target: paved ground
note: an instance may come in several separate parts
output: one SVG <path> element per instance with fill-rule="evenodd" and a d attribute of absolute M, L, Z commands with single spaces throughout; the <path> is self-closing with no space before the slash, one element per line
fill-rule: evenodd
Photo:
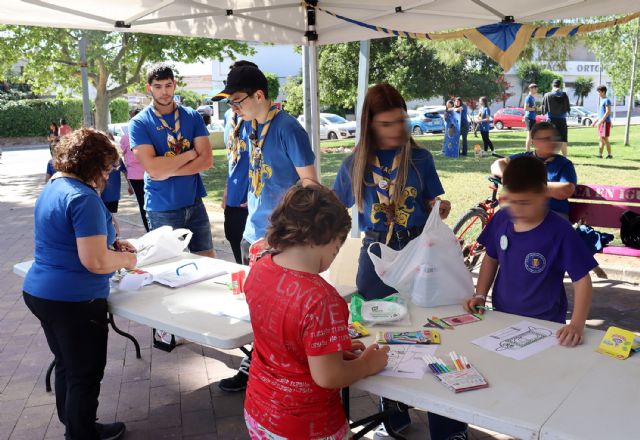
<path fill-rule="evenodd" d="M 185 439 L 248 439 L 242 416 L 243 394 L 223 394 L 217 387 L 218 380 L 233 374 L 241 358 L 240 350 L 220 351 L 188 343 L 179 347 L 170 354 L 151 348 L 151 332 L 149 328 L 116 318 L 118 325 L 138 338 L 142 348 L 142 359 L 136 359 L 132 343 L 114 333 L 110 333 L 107 365 L 101 391 L 98 415 L 102 422 L 118 420 L 126 422 L 128 430 L 127 439 Z M 11 273 L 13 264 L 33 257 L 33 206 L 42 185 L 48 150 L 5 151 L 0 164 L 0 262 L 0 439 L 63 439 L 63 429 L 55 413 L 54 395 L 44 391 L 44 375 L 51 356 L 39 324 L 26 308 L 21 298 L 21 279 Z M 614 323 L 640 332 L 640 288 L 615 281 L 596 281 L 590 325 L 603 329 Z M 138 236 L 143 230 L 133 200 L 130 196 L 123 201 L 119 218 L 125 236 Z M 212 206 L 210 210 L 216 249 L 221 258 L 231 259 L 230 249 L 222 239 L 222 217 L 218 208 Z M 370 414 L 375 410 L 375 396 L 361 393 L 352 393 L 351 407 L 356 418 Z M 427 439 L 425 413 L 413 411 L 414 424 L 407 432 L 409 439 Z M 471 439 L 510 437 L 473 428 Z"/>

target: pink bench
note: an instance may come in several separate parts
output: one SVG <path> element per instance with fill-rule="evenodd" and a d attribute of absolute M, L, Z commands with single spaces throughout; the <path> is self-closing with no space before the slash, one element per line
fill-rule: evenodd
<path fill-rule="evenodd" d="M 571 222 L 575 223 L 581 220 L 586 224 L 597 229 L 599 227 L 620 229 L 620 218 L 622 213 L 629 210 L 640 214 L 640 188 L 619 186 L 587 185 L 578 185 L 574 194 L 569 200 L 570 204 L 570 210 L 569 217 Z M 601 253 L 605 254 L 634 257 L 640 257 L 640 250 L 624 246 L 606 246 Z"/>

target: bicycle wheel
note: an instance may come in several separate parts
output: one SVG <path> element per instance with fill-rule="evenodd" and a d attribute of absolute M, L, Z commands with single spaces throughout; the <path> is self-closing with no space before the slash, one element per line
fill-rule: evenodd
<path fill-rule="evenodd" d="M 476 207 L 469 210 L 458 220 L 454 226 L 453 231 L 461 246 L 464 260 L 466 266 L 471 271 L 479 266 L 485 251 L 484 247 L 477 242 L 478 237 L 488 223 L 489 218 L 487 212 L 482 208 Z"/>

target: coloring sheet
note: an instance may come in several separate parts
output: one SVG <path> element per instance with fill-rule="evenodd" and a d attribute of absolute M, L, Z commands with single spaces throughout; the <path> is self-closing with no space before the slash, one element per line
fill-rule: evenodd
<path fill-rule="evenodd" d="M 551 347 L 558 344 L 557 339 L 555 335 L 556 331 L 528 321 L 523 321 L 519 323 L 472 341 L 474 344 L 507 357 L 518 360 L 524 359 Z"/>
<path fill-rule="evenodd" d="M 421 358 L 426 355 L 435 355 L 438 345 L 389 345 L 390 349 L 387 367 L 378 374 L 385 376 L 412 379 L 422 379 L 428 368 L 427 363 Z"/>

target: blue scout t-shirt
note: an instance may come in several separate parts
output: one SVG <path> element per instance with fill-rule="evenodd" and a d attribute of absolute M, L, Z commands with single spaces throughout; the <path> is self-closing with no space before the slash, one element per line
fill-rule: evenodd
<path fill-rule="evenodd" d="M 244 121 L 240 133 L 241 138 L 247 144 L 249 157 L 249 180 L 247 201 L 248 205 L 248 217 L 243 236 L 249 243 L 253 243 L 265 235 L 271 213 L 280 201 L 285 192 L 300 179 L 296 168 L 314 165 L 315 157 L 311 147 L 308 135 L 296 119 L 284 111 L 280 111 L 272 120 L 262 147 L 263 161 L 259 170 L 255 170 L 251 161 L 251 155 L 253 144 L 249 137 L 252 132 L 251 121 Z M 258 124 L 256 137 L 261 133 L 262 125 Z"/>
<path fill-rule="evenodd" d="M 416 168 L 410 165 L 401 205 L 396 210 L 396 216 L 397 220 L 394 226 L 394 230 L 400 230 L 408 228 L 425 226 L 428 215 L 425 206 L 425 202 L 443 194 L 444 192 L 430 152 L 422 148 L 412 148 L 412 160 Z M 363 212 L 359 213 L 358 220 L 360 230 L 383 232 L 387 231 L 386 220 L 386 215 L 377 207 L 380 202 L 373 181 L 372 173 L 368 172 L 365 180 L 370 185 L 365 185 L 363 205 Z M 337 175 L 333 188 L 339 198 L 347 208 L 355 205 L 355 198 L 352 190 L 351 169 L 354 157 L 350 155 L 344 159 Z M 390 170 L 397 149 L 391 150 L 376 150 L 383 172 Z"/>
<path fill-rule="evenodd" d="M 97 274 L 89 272 L 80 261 L 76 242 L 76 238 L 100 235 L 105 236 L 105 246 L 115 241 L 115 232 L 111 215 L 95 190 L 77 179 L 63 177 L 52 180 L 45 186 L 36 203 L 35 210 L 35 261 L 28 272 L 23 285 L 23 290 L 33 296 L 50 300 L 76 302 L 108 297 L 109 291 L 109 279 L 112 274 Z"/>
<path fill-rule="evenodd" d="M 462 109 L 460 113 L 461 119 L 461 130 L 467 129 L 468 131 L 469 125 L 468 114 L 468 110 L 467 106 L 463 104 L 461 107 Z"/>
<path fill-rule="evenodd" d="M 535 107 L 535 97 L 532 95 L 528 95 L 525 100 L 525 107 Z M 525 116 L 527 119 L 534 120 L 536 119 L 536 111 L 525 111 Z"/>
<path fill-rule="evenodd" d="M 603 99 L 602 100 L 599 107 L 599 111 L 598 115 L 601 120 L 606 113 L 607 109 L 607 107 L 611 107 L 612 104 L 610 99 L 608 97 Z M 611 114 L 609 114 L 605 120 L 602 122 L 611 122 Z"/>
<path fill-rule="evenodd" d="M 197 199 L 207 195 L 199 173 L 187 176 L 176 176 L 163 180 L 152 180 L 145 171 L 144 179 L 145 183 L 145 210 L 150 211 L 171 211 L 193 205 Z M 162 125 L 158 117 L 154 114 L 152 105 L 149 105 L 129 122 L 130 143 L 132 150 L 140 145 L 147 144 L 153 145 L 155 152 L 157 156 L 169 156 L 174 154 L 168 144 L 168 135 L 173 133 Z M 194 139 L 201 136 L 208 137 L 208 131 L 201 116 L 194 110 L 187 107 L 179 106 L 180 132 L 183 137 L 188 139 L 191 145 L 186 151 L 194 148 Z M 170 127 L 174 127 L 174 112 L 162 116 Z"/>
<path fill-rule="evenodd" d="M 112 202 L 120 200 L 121 188 L 121 179 L 120 175 L 124 170 L 122 162 L 119 167 L 111 171 L 104 189 L 101 194 L 101 198 L 105 203 Z"/>
<path fill-rule="evenodd" d="M 234 159 L 232 151 L 229 144 L 230 138 L 233 134 L 233 125 L 234 117 L 240 124 L 243 121 L 229 109 L 225 114 L 224 139 L 227 150 L 228 168 L 226 206 L 239 207 L 247 203 L 247 196 L 249 184 L 249 154 L 246 141 L 241 138 L 238 140 L 239 144 L 237 147 L 237 158 Z"/>
<path fill-rule="evenodd" d="M 547 182 L 556 182 L 571 183 L 577 186 L 577 175 L 573 164 L 570 160 L 563 156 L 555 153 L 552 157 L 544 161 L 547 172 Z M 549 208 L 556 212 L 569 215 L 569 204 L 568 200 L 561 200 L 550 198 L 548 204 Z M 533 151 L 514 154 L 509 157 L 511 159 L 523 156 L 528 156 L 537 157 Z"/>
<path fill-rule="evenodd" d="M 487 255 L 497 260 L 499 267 L 492 293 L 492 305 L 499 311 L 529 317 L 565 323 L 567 308 L 567 298 L 563 283 L 564 273 L 568 273 L 573 282 L 580 280 L 598 265 L 591 252 L 575 231 L 569 222 L 549 210 L 542 223 L 532 230 L 524 232 L 515 232 L 512 221 L 507 208 L 499 211 L 491 220 L 478 238 L 478 242 L 485 246 Z"/>
<path fill-rule="evenodd" d="M 56 172 L 53 165 L 53 160 L 49 160 L 47 164 L 46 173 L 47 174 L 51 176 Z"/>
<path fill-rule="evenodd" d="M 488 132 L 490 129 L 490 123 L 488 119 L 483 121 L 479 124 L 479 130 L 483 132 Z M 480 113 L 481 117 L 481 119 L 488 118 L 490 117 L 491 113 L 489 108 L 487 107 L 483 107 Z"/>

